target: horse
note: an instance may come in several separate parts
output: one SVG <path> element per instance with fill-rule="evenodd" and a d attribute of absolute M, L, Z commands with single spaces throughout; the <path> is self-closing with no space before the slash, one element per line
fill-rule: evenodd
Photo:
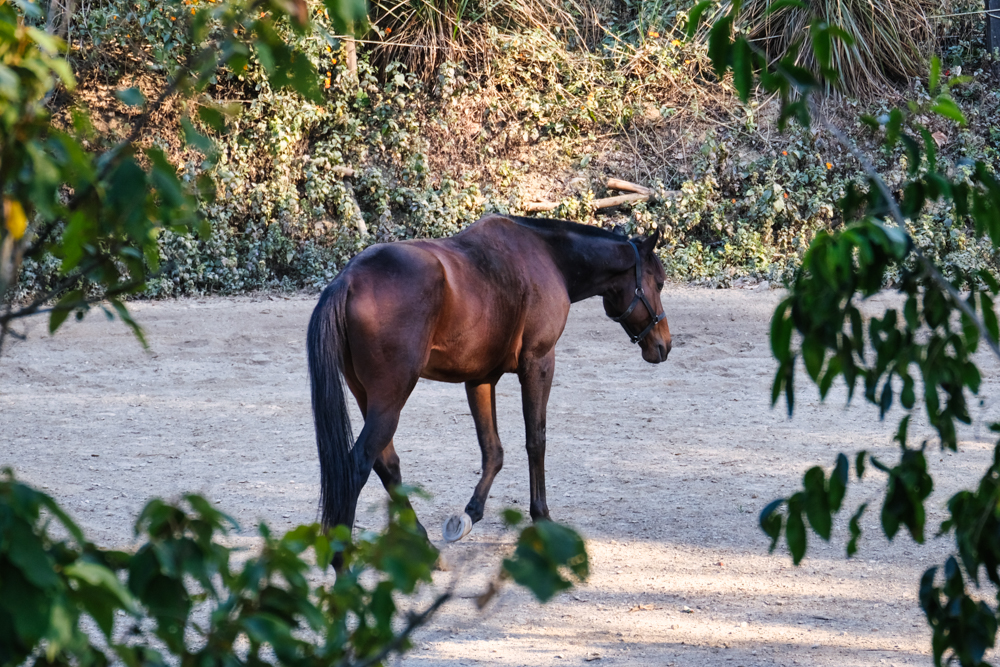
<path fill-rule="evenodd" d="M 520 382 L 529 466 L 531 520 L 549 519 L 545 488 L 546 411 L 555 365 L 555 346 L 564 329 L 571 304 L 600 294 L 607 316 L 621 324 L 647 363 L 665 362 L 671 348 L 671 336 L 660 298 L 666 272 L 654 251 L 660 234 L 630 238 L 595 227 L 565 221 L 490 214 L 448 239 L 411 240 L 373 245 L 354 257 L 323 291 L 308 324 L 307 343 L 312 403 L 321 476 L 320 504 L 323 527 L 353 526 L 359 494 L 374 469 L 387 491 L 401 484 L 400 459 L 392 443 L 401 411 L 419 378 L 464 384 L 482 455 L 481 477 L 463 514 L 451 516 L 443 527 L 445 541 L 461 540 L 483 516 L 491 484 L 504 463 L 496 422 L 496 384 L 503 374 L 516 373 Z M 346 401 L 345 382 L 364 416 L 364 425 L 355 443 Z"/>

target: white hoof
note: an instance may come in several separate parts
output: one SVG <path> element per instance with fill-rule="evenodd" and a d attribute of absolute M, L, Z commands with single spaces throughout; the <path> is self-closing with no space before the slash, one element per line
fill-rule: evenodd
<path fill-rule="evenodd" d="M 443 537 L 446 542 L 455 542 L 465 537 L 471 531 L 473 524 L 471 518 L 466 512 L 461 515 L 453 515 L 444 522 L 442 529 Z"/>

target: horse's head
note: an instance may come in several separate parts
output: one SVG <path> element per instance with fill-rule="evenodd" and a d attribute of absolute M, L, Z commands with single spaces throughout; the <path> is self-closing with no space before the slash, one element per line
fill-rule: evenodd
<path fill-rule="evenodd" d="M 618 276 L 603 297 L 604 308 L 607 315 L 621 324 L 634 343 L 639 343 L 643 359 L 651 363 L 659 363 L 666 360 L 671 348 L 671 336 L 660 298 L 665 278 L 665 271 L 654 250 L 659 239 L 659 229 L 648 237 L 636 237 L 628 241 L 633 248 L 635 264 Z"/>

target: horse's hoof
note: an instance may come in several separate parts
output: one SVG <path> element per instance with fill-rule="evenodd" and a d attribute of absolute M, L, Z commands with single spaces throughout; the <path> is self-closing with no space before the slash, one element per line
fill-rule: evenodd
<path fill-rule="evenodd" d="M 470 516 L 465 512 L 461 515 L 453 515 L 446 520 L 442 528 L 443 537 L 446 542 L 455 542 L 465 537 L 471 531 L 473 523 Z"/>

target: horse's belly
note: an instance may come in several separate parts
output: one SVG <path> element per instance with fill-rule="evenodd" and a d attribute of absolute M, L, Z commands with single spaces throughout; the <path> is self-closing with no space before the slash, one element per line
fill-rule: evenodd
<path fill-rule="evenodd" d="M 512 350 L 495 351 L 464 349 L 460 347 L 440 347 L 434 346 L 431 351 L 428 361 L 420 376 L 432 380 L 448 382 L 461 382 L 494 380 L 505 373 L 514 372 L 517 368 L 516 352 Z"/>

